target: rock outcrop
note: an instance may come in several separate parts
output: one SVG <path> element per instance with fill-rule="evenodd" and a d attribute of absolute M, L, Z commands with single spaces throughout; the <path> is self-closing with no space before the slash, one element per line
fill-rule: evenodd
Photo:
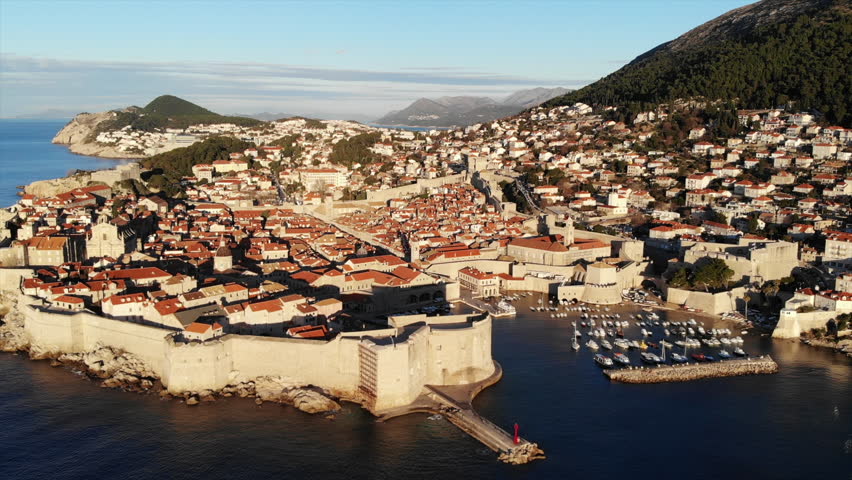
<path fill-rule="evenodd" d="M 29 184 L 24 187 L 24 192 L 40 198 L 49 197 L 75 189 L 88 186 L 91 181 L 91 174 L 86 172 L 79 172 L 68 176 L 60 178 L 35 181 Z"/>
<path fill-rule="evenodd" d="M 0 321 L 0 351 L 5 352 L 11 352 L 26 351 L 29 347 L 29 340 L 24 328 L 24 319 L 17 309 L 17 297 L 13 295 L 4 294 L 0 296 Z"/>
<path fill-rule="evenodd" d="M 152 388 L 158 379 L 154 372 L 141 360 L 133 355 L 111 347 L 99 345 L 94 351 L 80 353 L 67 353 L 59 355 L 57 359 L 60 364 L 78 365 L 91 376 L 102 380 L 102 386 L 109 388 L 120 388 L 138 391 L 146 391 Z"/>
<path fill-rule="evenodd" d="M 224 389 L 223 392 L 233 391 L 242 396 L 251 396 L 250 390 L 254 389 L 254 396 L 264 402 L 273 402 L 291 405 L 304 412 L 312 414 L 330 412 L 340 410 L 340 405 L 318 389 L 310 388 L 290 381 L 282 377 L 260 377 L 251 382 Z"/>
<path fill-rule="evenodd" d="M 144 155 L 135 154 L 119 151 L 114 146 L 99 144 L 93 141 L 89 141 L 99 124 L 114 117 L 116 113 L 111 112 L 83 113 L 79 114 L 57 133 L 51 143 L 67 145 L 72 153 L 107 158 L 143 158 Z"/>

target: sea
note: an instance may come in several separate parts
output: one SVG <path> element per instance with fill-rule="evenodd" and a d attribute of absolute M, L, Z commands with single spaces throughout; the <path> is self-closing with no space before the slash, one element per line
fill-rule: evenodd
<path fill-rule="evenodd" d="M 51 144 L 52 139 L 70 119 L 34 120 L 0 119 L 0 207 L 7 207 L 18 201 L 17 187 L 29 184 L 33 181 L 63 177 L 74 170 L 95 170 L 112 168 L 129 160 L 106 159 L 72 154 L 66 146 Z"/>
<path fill-rule="evenodd" d="M 579 318 L 552 318 L 549 312 L 531 312 L 541 298 L 540 294 L 516 300 L 517 316 L 493 320 L 493 358 L 503 366 L 504 378 L 475 398 L 474 407 L 485 417 L 508 430 L 517 422 L 522 437 L 539 444 L 548 458 L 519 467 L 498 463 L 495 454 L 445 420 L 418 413 L 379 423 L 358 405 L 347 404 L 332 418 L 307 415 L 290 407 L 233 398 L 189 408 L 179 401 L 103 388 L 79 373 L 28 359 L 22 355 L 0 353 L 0 479 L 255 479 L 530 479 L 615 478 L 696 480 L 741 479 L 852 479 L 852 361 L 838 353 L 756 333 L 743 334 L 748 355 L 771 355 L 780 365 L 779 374 L 648 385 L 610 383 L 593 361 L 593 353 L 584 347 L 576 353 L 571 349 L 572 321 Z M 3 191 L 29 181 L 61 175 L 71 169 L 110 165 L 104 161 L 70 154 L 48 142 L 64 122 L 0 122 Z M 730 322 L 698 318 L 709 328 L 740 329 Z M 694 314 L 675 311 L 660 313 L 664 320 L 686 321 Z M 642 312 L 633 304 L 611 308 L 623 315 Z M 639 339 L 639 327 L 630 326 L 626 336 Z M 9 169 L 15 169 L 16 180 L 7 179 Z M 655 327 L 656 342 L 663 334 L 661 327 Z M 631 359 L 638 365 L 638 354 L 630 352 Z"/>

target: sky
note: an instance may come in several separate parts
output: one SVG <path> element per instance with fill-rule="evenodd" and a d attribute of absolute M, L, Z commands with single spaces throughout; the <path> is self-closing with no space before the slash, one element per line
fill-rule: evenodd
<path fill-rule="evenodd" d="M 374 119 L 393 109 L 400 109 L 420 97 L 434 98 L 446 95 L 483 95 L 498 99 L 520 89 L 542 87 L 579 88 L 614 71 L 642 53 L 750 0 L 721 0 L 405 1 L 177 1 L 0 0 L 0 117 L 12 117 L 54 110 L 63 112 L 100 111 L 134 105 L 143 106 L 160 94 L 173 94 L 220 113 L 289 113 L 323 118 Z"/>

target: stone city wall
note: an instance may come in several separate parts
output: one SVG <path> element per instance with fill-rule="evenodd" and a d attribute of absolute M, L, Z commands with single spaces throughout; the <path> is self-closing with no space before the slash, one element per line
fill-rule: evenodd
<path fill-rule="evenodd" d="M 466 182 L 466 173 L 452 175 L 430 179 L 418 179 L 416 183 L 388 189 L 371 191 L 367 191 L 367 201 L 375 201 L 386 202 L 392 199 L 409 197 L 419 195 L 429 188 L 438 187 L 449 184 Z"/>
<path fill-rule="evenodd" d="M 427 317 L 415 319 L 423 326 L 411 325 L 406 336 L 402 326 L 392 329 L 342 334 L 329 341 L 263 337 L 231 334 L 203 343 L 176 342 L 172 330 L 101 317 L 88 312 L 69 313 L 46 310 L 37 304 L 24 305 L 25 330 L 34 349 L 54 354 L 88 352 L 103 345 L 126 351 L 142 359 L 160 379 L 169 392 L 176 394 L 188 391 L 214 390 L 263 376 L 281 376 L 295 383 L 318 386 L 348 398 L 357 398 L 360 372 L 359 349 L 363 343 L 375 350 L 378 361 L 378 394 L 373 408 L 380 409 L 406 405 L 419 395 L 424 385 L 470 383 L 486 378 L 495 371 L 491 355 L 491 318 L 485 316 L 468 325 L 458 325 L 470 317 L 464 315 L 438 319 Z M 388 341 L 392 334 L 400 338 Z"/>
<path fill-rule="evenodd" d="M 737 311 L 738 307 L 745 304 L 743 298 L 746 292 L 745 288 L 740 287 L 727 291 L 715 293 L 692 291 L 668 287 L 664 290 L 667 302 L 679 305 L 685 305 L 692 308 L 698 309 L 706 313 L 717 315 L 727 312 Z"/>
<path fill-rule="evenodd" d="M 807 332 L 814 328 L 825 328 L 828 321 L 838 316 L 840 312 L 816 310 L 811 312 L 801 313 L 791 309 L 783 309 L 780 313 L 778 322 L 772 334 L 772 338 L 790 338 L 794 339 L 799 338 L 802 332 Z"/>

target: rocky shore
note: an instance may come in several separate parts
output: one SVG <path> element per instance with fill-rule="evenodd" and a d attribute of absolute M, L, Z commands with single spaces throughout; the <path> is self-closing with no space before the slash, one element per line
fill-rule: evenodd
<path fill-rule="evenodd" d="M 824 339 L 808 338 L 802 339 L 801 342 L 807 345 L 822 348 L 826 348 L 834 350 L 839 353 L 846 355 L 848 358 L 852 359 L 852 337 L 847 337 L 836 341 Z"/>
<path fill-rule="evenodd" d="M 498 460 L 508 464 L 517 465 L 525 464 L 535 460 L 545 459 L 544 451 L 539 448 L 537 444 L 533 443 L 525 443 L 499 455 Z"/>
<path fill-rule="evenodd" d="M 104 145 L 87 141 L 96 130 L 98 125 L 102 122 L 113 118 L 113 112 L 104 112 L 100 113 L 83 113 L 79 114 L 57 133 L 51 143 L 67 145 L 71 152 L 83 155 L 114 159 L 143 158 L 144 155 L 123 152 L 110 145 Z"/>
<path fill-rule="evenodd" d="M 778 373 L 778 364 L 770 356 L 764 356 L 756 358 L 741 359 L 710 363 L 675 365 L 667 366 L 645 367 L 610 370 L 603 372 L 613 381 L 638 384 L 677 382 L 689 381 L 706 378 L 714 378 L 734 376 L 769 374 Z"/>

